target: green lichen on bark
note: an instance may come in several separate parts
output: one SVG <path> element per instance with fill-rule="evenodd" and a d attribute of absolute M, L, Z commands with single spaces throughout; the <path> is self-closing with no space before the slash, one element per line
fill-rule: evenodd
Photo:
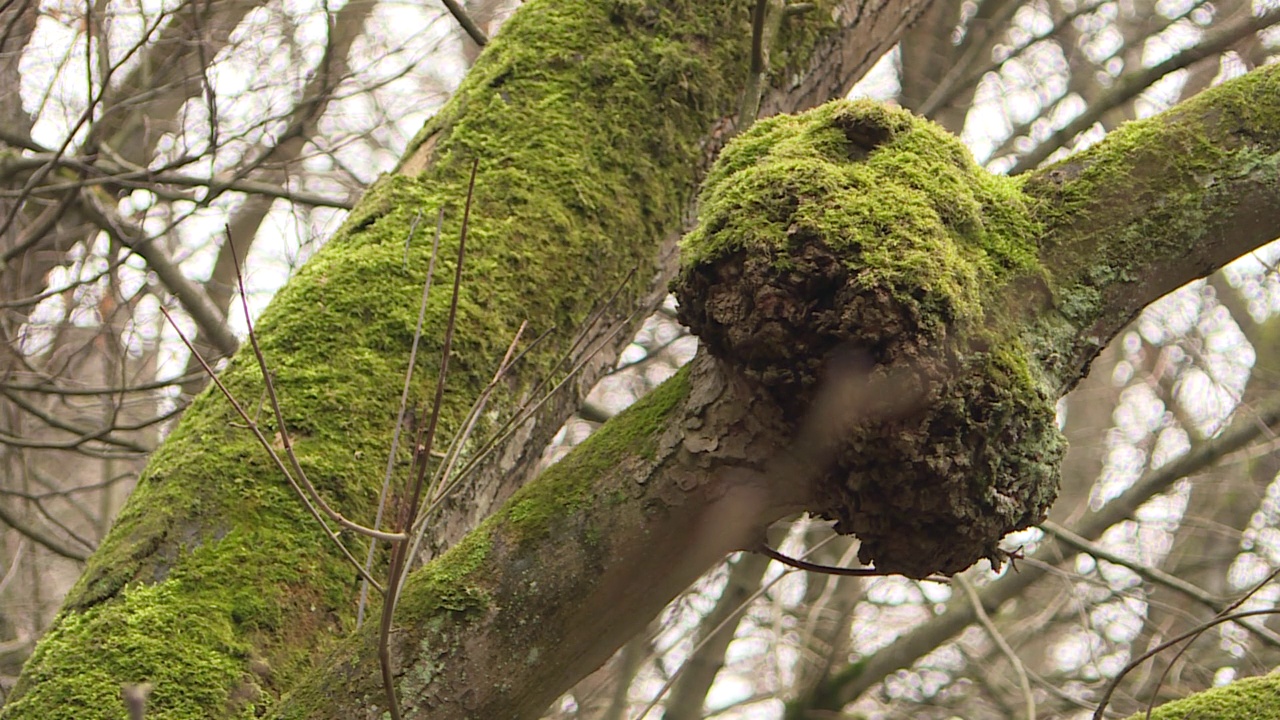
<path fill-rule="evenodd" d="M 447 106 L 428 124 L 412 150 L 421 161 L 413 175 L 383 178 L 330 242 L 275 299 L 258 324 L 261 338 L 303 466 L 332 503 L 357 520 L 371 521 L 394 419 L 436 212 L 447 207 L 440 278 L 448 277 L 471 162 L 480 161 L 450 380 L 442 417 L 444 438 L 456 429 L 522 320 L 530 319 L 534 334 L 553 325 L 561 330 L 532 352 L 488 404 L 493 416 L 509 414 L 568 348 L 575 330 L 605 293 L 635 268 L 647 279 L 658 243 L 678 232 L 702 155 L 701 142 L 714 122 L 736 111 L 750 39 L 747 7 L 737 2 L 579 2 L 529 2 L 503 27 Z M 106 657 L 124 644 L 101 643 L 98 629 L 127 627 L 140 638 L 163 629 L 129 625 L 129 595 L 163 582 L 155 613 L 199 614 L 226 632 L 194 639 L 192 653 L 222 658 L 227 667 L 247 668 L 252 656 L 273 669 L 258 709 L 295 681 L 350 623 L 356 586 L 353 572 L 328 545 L 266 457 L 221 398 L 208 393 L 198 399 L 140 479 L 138 489 L 72 594 L 54 629 L 36 654 L 0 717 L 108 719 L 120 716 L 119 683 L 168 677 L 162 657 Z M 438 277 L 425 328 L 419 396 L 432 381 L 448 292 Z M 223 380 L 250 407 L 262 398 L 262 379 L 251 358 L 243 353 L 232 361 Z M 230 671 L 185 678 L 179 691 L 192 697 L 231 698 L 242 679 Z M 646 289 L 636 280 L 622 291 L 616 306 L 631 308 Z M 159 702 L 148 718 L 184 717 Z M 524 513 L 526 531 L 535 534 L 543 513 Z M 76 664 L 118 669 L 110 673 L 75 672 Z M 263 420 L 269 438 L 279 429 Z M 87 697 L 118 699 L 85 704 Z M 420 229 L 405 251 L 413 225 Z M 204 716 L 219 716 L 215 702 Z M 101 646 L 102 658 L 84 650 Z"/>
<path fill-rule="evenodd" d="M 918 576 L 962 570 L 983 556 L 999 562 L 996 543 L 1005 534 L 1040 521 L 1055 496 L 1063 441 L 1056 428 L 1051 391 L 1022 341 L 1021 311 L 1009 298 L 1045 285 L 1034 244 L 1040 228 L 1016 180 L 992 175 L 978 167 L 960 141 L 932 123 L 873 102 L 836 102 L 797 116 L 763 120 L 727 147 L 703 186 L 699 226 L 685 238 L 678 289 L 681 317 L 715 353 L 756 381 L 794 416 L 802 442 L 816 442 L 819 461 L 831 465 L 814 511 L 837 520 L 837 531 L 856 533 L 862 541 L 860 559 L 884 571 Z"/>
<path fill-rule="evenodd" d="M 1273 189 L 1280 185 L 1280 117 L 1275 100 L 1280 94 L 1280 68 L 1266 67 L 1204 91 L 1158 116 L 1124 124 L 1097 145 L 1030 174 L 1023 187 L 1043 228 L 1041 254 L 1051 279 L 1053 312 L 1043 316 L 1035 344 L 1043 365 L 1057 380 L 1060 393 L 1072 388 L 1102 345 L 1149 302 L 1197 277 L 1203 276 L 1259 244 L 1249 226 L 1263 224 L 1262 233 L 1272 232 L 1265 218 L 1276 211 Z"/>

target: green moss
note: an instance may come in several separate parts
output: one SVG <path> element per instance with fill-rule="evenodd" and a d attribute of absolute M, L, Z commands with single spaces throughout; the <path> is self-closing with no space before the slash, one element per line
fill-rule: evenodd
<path fill-rule="evenodd" d="M 818 483 L 811 512 L 837 520 L 836 531 L 859 535 L 861 560 L 884 572 L 916 577 L 961 571 L 983 557 L 1000 563 L 999 539 L 1041 520 L 1056 495 L 1063 441 L 1055 424 L 1051 390 L 1021 336 L 1026 303 L 1010 302 L 1020 291 L 1045 285 L 1036 245 L 1039 228 L 1018 181 L 992 175 L 978 167 L 960 141 L 933 123 L 877 103 L 837 101 L 797 116 L 763 120 L 726 148 L 704 185 L 699 225 L 685 239 L 677 288 L 681 317 L 711 351 L 774 399 L 797 427 L 804 423 L 832 377 L 868 383 L 856 412 L 868 421 L 850 422 L 848 434 L 832 439 L 833 470 Z"/>
<path fill-rule="evenodd" d="M 1280 676 L 1273 674 L 1265 676 L 1242 679 L 1223 687 L 1214 688 L 1159 706 L 1151 715 L 1152 720 L 1270 720 L 1280 716 Z M 1145 711 L 1131 716 L 1130 720 L 1137 720 L 1145 717 Z"/>
<path fill-rule="evenodd" d="M 410 617 L 426 618 L 436 614 L 438 610 L 466 613 L 483 610 L 487 606 L 489 594 L 480 581 L 472 575 L 481 567 L 492 548 L 490 527 L 486 526 L 470 533 L 454 547 L 413 575 L 402 596 L 400 609 Z"/>
<path fill-rule="evenodd" d="M 1280 113 L 1272 99 L 1280 92 L 1280 70 L 1264 68 L 1205 91 L 1161 116 L 1128 123 L 1109 134 L 1103 143 L 1030 174 L 1023 186 L 1045 228 L 1040 257 L 1044 257 L 1056 311 L 1062 318 L 1046 317 L 1039 342 L 1063 389 L 1072 386 L 1103 342 L 1133 317 L 1146 302 L 1183 284 L 1191 275 L 1211 269 L 1205 247 L 1223 248 L 1224 224 L 1241 212 L 1241 180 L 1260 188 L 1280 183 L 1275 157 L 1280 144 Z M 1061 356 L 1060 362 L 1047 357 L 1052 353 Z"/>
<path fill-rule="evenodd" d="M 723 339 L 707 327 L 721 322 L 713 317 L 739 312 L 725 307 L 722 288 L 743 287 L 742 272 L 773 288 L 760 297 L 745 289 L 737 302 L 750 315 L 765 316 L 752 331 L 727 331 L 723 355 L 765 367 L 777 356 L 796 364 L 785 344 L 812 351 L 825 343 L 769 326 L 775 320 L 792 327 L 809 323 L 815 313 L 834 315 L 817 322 L 825 328 L 850 324 L 849 312 L 857 312 L 860 325 L 836 339 L 870 349 L 881 362 L 903 334 L 919 346 L 962 341 L 969 335 L 984 345 L 999 345 L 1023 332 L 1017 321 L 1029 304 L 1011 300 L 1011 287 L 1042 288 L 1048 280 L 1036 254 L 1041 224 L 1032 216 L 1033 204 L 1023 193 L 1020 180 L 990 174 L 976 164 L 961 142 L 937 125 L 905 111 L 870 101 L 836 101 L 800 115 L 763 120 L 729 144 L 710 172 L 702 191 L 699 224 L 682 242 L 682 273 L 676 284 L 683 319 L 716 351 Z M 789 378 L 790 371 L 764 367 L 759 376 Z M 792 310 L 777 298 L 794 295 Z M 729 271 L 717 267 L 738 262 L 743 266 Z M 843 271 L 830 269 L 828 261 L 841 263 Z M 705 303 L 720 303 L 722 307 L 704 310 Z"/>
<path fill-rule="evenodd" d="M 948 322 L 984 316 L 983 293 L 1018 274 L 1038 273 L 1034 241 L 1038 230 L 1016 180 L 992 175 L 979 168 L 959 140 L 931 122 L 871 101 L 838 101 L 797 116 L 771 118 L 758 123 L 725 150 L 703 187 L 699 226 L 683 240 L 682 265 L 688 269 L 737 250 L 772 252 L 779 269 L 787 269 L 789 249 L 816 239 L 841 256 L 863 285 L 893 287 L 904 302 L 925 306 Z"/>
<path fill-rule="evenodd" d="M 495 37 L 457 92 L 414 142 L 416 174 L 383 177 L 333 238 L 273 301 L 257 326 L 301 464 L 328 499 L 349 517 L 369 522 L 374 515 L 438 210 L 446 210 L 441 255 L 423 334 L 415 397 L 427 396 L 438 360 L 463 204 L 473 159 L 479 166 L 449 382 L 441 420 L 441 442 L 455 433 L 523 320 L 531 322 L 526 338 L 556 327 L 492 396 L 475 436 L 483 438 L 547 377 L 593 309 L 637 267 L 651 267 L 655 247 L 679 231 L 703 151 L 701 142 L 714 122 L 734 113 L 744 78 L 749 32 L 747 7 L 739 3 L 536 1 L 526 3 Z M 273 692 L 291 683 L 349 622 L 354 608 L 354 572 L 316 529 L 275 468 L 222 398 L 206 391 L 152 460 L 137 490 L 70 597 L 60 626 L 76 617 L 92 628 L 121 611 L 126 587 L 172 582 L 162 599 L 176 613 L 193 607 L 231 628 L 273 668 Z M 76 663 L 116 668 L 116 664 L 51 640 L 30 665 L 4 718 L 46 718 L 49 705 L 16 702 L 35 690 L 31 679 Z M 264 404 L 262 376 L 251 356 L 241 352 L 223 373 L 224 382 L 274 440 L 279 429 Z M 117 694 L 120 682 L 107 675 L 67 672 L 79 695 Z M 619 292 L 614 316 L 628 314 L 648 288 L 636 279 Z M 565 409 L 553 402 L 538 422 L 537 442 L 561 424 Z M 210 679 L 217 687 L 190 690 L 201 697 L 228 697 L 229 676 Z M 543 512 L 527 505 L 517 525 L 533 529 Z M 470 606 L 477 598 L 441 595 L 447 602 Z M 215 584 L 238 588 L 222 595 L 209 588 Z M 84 648 L 95 641 L 81 633 Z"/>
<path fill-rule="evenodd" d="M 186 591 L 177 580 L 157 584 L 134 586 L 122 591 L 111 612 L 88 614 L 67 610 L 38 647 L 31 663 L 35 671 L 24 676 L 31 690 L 4 707 L 4 717 L 24 717 L 33 712 L 46 719 L 89 720 L 93 718 L 120 718 L 126 714 L 120 695 L 121 683 L 148 683 L 154 687 L 148 702 L 149 715 L 168 718 L 253 717 L 253 713 L 220 712 L 213 709 L 229 707 L 229 692 L 243 682 L 243 665 L 249 649 L 227 618 L 227 608 L 216 601 L 175 603 Z"/>
<path fill-rule="evenodd" d="M 672 411 L 677 408 L 690 391 L 687 367 L 683 369 L 601 428 L 571 454 L 546 472 L 542 477 L 518 490 L 497 520 L 503 521 L 504 530 L 523 543 L 542 538 L 549 533 L 556 520 L 588 507 L 597 501 L 596 488 L 601 478 L 607 476 L 625 456 L 653 458 L 662 428 L 666 426 Z"/>
<path fill-rule="evenodd" d="M 768 54 L 769 74 L 778 86 L 809 70 L 809 64 L 814 49 L 827 33 L 839 27 L 833 10 L 838 7 L 838 3 L 826 0 L 813 3 L 812 8 L 800 13 L 788 13 L 784 15 L 779 26 L 777 36 L 771 41 Z"/>

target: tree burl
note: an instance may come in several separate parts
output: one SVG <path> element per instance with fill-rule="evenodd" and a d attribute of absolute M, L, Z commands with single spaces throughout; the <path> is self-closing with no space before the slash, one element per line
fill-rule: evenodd
<path fill-rule="evenodd" d="M 1000 564 L 999 539 L 1042 520 L 1056 495 L 1065 443 L 1057 427 L 1053 387 L 1020 336 L 1029 303 L 1021 301 L 1045 288 L 1034 242 L 1038 230 L 1017 180 L 990 174 L 977 165 L 962 143 L 939 127 L 907 112 L 867 101 L 839 101 L 801 115 L 763 120 L 726 147 L 703 187 L 699 225 L 684 241 L 681 273 L 675 283 L 681 316 L 712 353 L 776 401 L 796 431 L 793 451 L 801 462 L 819 465 L 818 504 L 809 510 L 861 539 L 860 560 L 882 571 L 916 577 L 961 571 L 983 557 Z"/>

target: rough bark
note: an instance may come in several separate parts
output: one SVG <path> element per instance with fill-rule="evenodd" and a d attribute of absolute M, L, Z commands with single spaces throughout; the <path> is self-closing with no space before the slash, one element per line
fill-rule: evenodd
<path fill-rule="evenodd" d="M 1040 229 L 1037 242 L 1044 286 L 1032 282 L 1012 283 L 992 302 L 1022 312 L 1022 338 L 1042 378 L 1060 393 L 1074 386 L 1100 348 L 1144 306 L 1165 293 L 1272 239 L 1280 211 L 1277 194 L 1277 122 L 1267 114 L 1280 92 L 1280 73 L 1264 68 L 1206 92 L 1162 115 L 1124 126 L 1095 147 L 1031 175 L 1022 187 Z M 974 622 L 975 616 L 968 602 L 955 602 L 940 616 L 906 634 L 872 657 L 832 674 L 817 692 L 827 699 L 825 707 L 843 707 L 898 669 L 905 668 Z M 1257 437 L 1251 428 L 1237 427 L 1149 476 L 1101 510 L 1082 519 L 1075 531 L 1094 539 L 1174 481 L 1202 469 L 1207 460 L 1237 448 Z M 1045 571 L 1025 566 L 982 591 L 984 606 L 992 612 L 1030 587 Z M 1271 408 L 1260 415 L 1261 423 L 1272 427 L 1280 416 Z M 1042 556 L 1050 560 L 1060 551 L 1051 546 Z"/>
<path fill-rule="evenodd" d="M 1186 227 L 1196 209 L 1216 198 L 1220 188 L 1173 166 L 1153 175 L 1166 183 L 1160 195 L 1144 187 L 1135 189 L 1134 179 L 1150 177 L 1134 167 L 1147 168 L 1151 155 L 1133 149 L 1131 134 L 1121 133 L 1084 156 L 1081 166 L 1087 170 L 1039 179 L 1055 192 L 1049 192 L 1033 178 L 1021 191 L 1034 189 L 1039 194 L 1028 192 L 1027 211 L 1039 230 L 1036 268 L 1023 268 L 1022 277 L 1038 278 L 1044 285 L 1024 282 L 1016 272 L 1008 275 L 1012 278 L 1007 282 L 967 295 L 962 282 L 958 291 L 952 286 L 952 309 L 962 319 L 964 311 L 980 314 L 988 319 L 987 328 L 1015 334 L 1025 346 L 1028 369 L 1035 381 L 1055 390 L 1072 386 L 1091 358 L 1096 339 L 1079 331 L 1114 322 L 1116 316 L 1128 318 L 1126 302 L 1146 303 L 1156 298 L 1164 281 L 1175 285 L 1224 263 L 1239 247 L 1236 243 L 1255 243 L 1268 239 L 1264 232 L 1259 231 L 1252 205 L 1215 204 L 1214 234 L 1196 232 L 1161 236 L 1155 247 L 1124 245 L 1135 224 L 1161 212 L 1164 221 L 1185 220 L 1181 227 Z M 789 490 L 791 502 L 779 502 L 779 511 L 793 509 L 792 502 L 806 503 L 805 507 L 811 510 L 825 509 L 820 504 L 827 495 L 821 488 L 829 481 L 826 447 L 814 445 L 812 437 L 806 437 L 805 428 L 813 425 L 815 415 L 830 427 L 847 427 L 847 417 L 821 414 L 824 392 L 830 394 L 831 373 L 812 380 L 805 373 L 814 372 L 821 376 L 834 346 L 847 348 L 847 342 L 864 343 L 875 349 L 876 339 L 864 336 L 837 337 L 837 341 L 828 344 L 820 335 L 792 335 L 770 343 L 757 342 L 761 334 L 779 331 L 769 318 L 795 319 L 799 315 L 787 315 L 791 301 L 774 292 L 786 281 L 766 282 L 763 290 L 749 290 L 737 300 L 710 286 L 700 286 L 684 297 L 686 304 L 697 304 L 703 296 L 708 307 L 689 312 L 706 314 L 699 320 L 704 330 L 719 322 L 723 334 L 708 344 L 712 352 L 720 352 L 730 375 L 713 380 L 695 364 L 695 371 L 659 391 L 658 399 L 673 395 L 708 393 L 719 398 L 721 386 L 738 388 L 740 383 L 751 390 L 745 394 L 752 399 L 753 411 L 764 415 L 743 415 L 728 424 L 736 429 L 732 440 L 736 443 L 746 438 L 755 451 L 770 450 L 744 464 L 757 469 L 759 466 L 767 469 L 760 477 L 744 482 L 742 474 L 730 482 L 712 472 L 710 480 L 687 482 L 694 498 L 703 488 L 719 488 L 712 493 L 721 500 L 735 496 L 740 491 L 759 499 Z M 645 517 L 635 537 L 650 538 L 641 545 L 650 552 L 629 551 L 610 545 L 611 553 L 606 563 L 586 564 L 596 570 L 589 579 L 574 578 L 575 597 L 586 598 L 582 613 L 554 604 L 537 607 L 538 618 L 549 618 L 562 629 L 576 627 L 581 622 L 592 628 L 591 639 L 584 638 L 578 651 L 591 653 L 591 665 L 601 661 L 609 650 L 621 643 L 617 638 L 604 637 L 596 621 L 599 598 L 608 598 L 619 610 L 612 618 L 618 622 L 630 618 L 634 609 L 656 607 L 656 597 L 674 594 L 673 586 L 661 585 L 670 576 L 648 574 L 654 561 L 653 552 L 683 559 L 697 557 L 694 553 L 706 548 L 706 543 L 665 545 L 667 539 L 690 534 L 693 528 L 721 527 L 722 523 L 708 520 L 702 514 L 655 512 L 655 517 Z M 760 184 L 733 186 L 728 177 L 764 162 L 760 148 L 767 154 L 773 148 L 792 162 L 806 155 L 794 137 L 825 147 L 824 143 L 840 141 L 821 135 L 823 124 L 841 113 L 812 114 L 818 125 L 806 124 L 808 119 L 789 126 L 787 123 L 760 126 L 742 140 L 748 149 L 729 151 L 722 163 L 727 167 L 723 171 L 712 171 L 712 182 L 704 199 L 704 223 L 715 228 L 733 227 L 734 221 L 722 219 L 721 212 L 727 212 L 724 198 L 715 196 L 720 191 L 733 196 L 733 193 L 723 188 L 733 187 L 745 194 L 735 196 L 734 202 L 760 202 L 757 227 L 780 221 L 783 227 L 791 227 L 790 239 L 782 242 L 783 248 L 809 247 L 810 240 L 793 236 L 803 235 L 804 229 L 795 230 L 805 202 L 822 202 L 815 199 L 831 188 L 820 183 L 795 191 L 786 182 L 769 182 L 766 174 Z M 477 620 L 460 617 L 454 608 L 440 608 L 437 591 L 428 591 L 428 615 L 416 623 L 405 623 L 405 635 L 413 640 L 407 650 L 401 647 L 401 660 L 416 658 L 411 665 L 421 671 L 423 668 L 447 668 L 455 665 L 482 668 L 510 649 L 508 645 L 498 640 L 509 636 L 512 620 L 494 621 L 513 606 L 523 606 L 524 601 L 512 589 L 500 590 L 495 609 L 487 604 L 495 594 L 482 590 L 476 594 L 485 599 Z M 1190 133 L 1213 135 L 1218 127 L 1219 152 L 1212 156 L 1222 163 L 1217 170 L 1222 173 L 1234 173 L 1233 164 L 1241 158 L 1233 152 L 1232 139 L 1248 138 L 1248 151 L 1274 154 L 1273 142 L 1267 139 L 1267 121 L 1259 117 L 1241 117 L 1240 108 L 1269 102 L 1270 81 L 1265 72 L 1230 85 L 1170 115 L 1128 128 L 1128 133 L 1169 142 L 1187 138 Z M 424 715 L 452 712 L 466 717 L 468 712 L 487 715 L 494 712 L 513 712 L 517 718 L 551 697 L 543 692 L 531 700 L 513 694 L 513 688 L 526 687 L 522 682 L 509 687 L 490 687 L 485 681 L 476 682 L 477 674 L 439 676 L 439 669 L 415 677 L 407 669 L 401 690 Z M 710 237 L 713 230 L 700 231 L 686 250 L 686 274 L 697 275 L 698 268 L 728 258 L 729 276 L 737 279 L 739 287 L 746 283 L 750 289 L 757 280 L 751 273 L 763 273 L 760 262 L 741 259 L 741 252 L 763 252 L 774 259 L 786 253 L 771 244 L 779 242 L 766 228 L 757 239 Z M 1103 511 L 1085 521 L 1084 526 L 1090 533 L 1098 533 L 1132 511 L 1137 501 L 1166 486 L 1173 478 L 1181 477 L 1194 462 L 1242 440 L 1236 433 L 1206 444 L 1206 452 L 1196 452 L 1135 487 L 1127 497 L 1108 505 Z M 500 567 L 507 573 L 518 567 L 523 575 L 556 577 L 560 557 L 572 557 L 576 565 L 582 559 L 595 557 L 591 540 L 581 538 L 576 544 L 566 542 L 563 536 L 556 538 L 554 559 L 498 561 L 488 554 L 464 574 L 483 588 L 501 583 L 491 578 Z M 666 438 L 674 426 L 678 435 L 693 427 L 700 429 L 693 437 L 685 436 L 697 444 L 690 447 L 709 449 L 701 463 L 703 470 L 719 466 L 723 444 L 731 438 L 715 435 L 720 424 L 700 419 L 690 422 L 689 405 L 669 417 L 663 430 L 648 435 Z M 367 669 L 370 641 L 366 639 L 327 676 L 347 679 L 347 689 L 363 688 L 363 697 L 376 704 L 376 687 L 371 671 Z M 1112 222 L 1097 222 L 1092 233 L 1084 232 L 1085 224 L 1062 224 L 1063 210 L 1078 188 L 1074 183 L 1092 181 L 1089 186 L 1101 195 L 1091 196 L 1085 208 L 1110 208 Z M 925 640 L 917 644 L 922 650 L 936 646 L 937 632 L 956 633 L 972 620 L 972 611 L 957 606 L 940 619 L 941 625 L 917 636 Z M 1014 595 L 1040 574 L 1025 568 L 1021 574 L 1011 576 L 986 594 L 984 602 L 994 607 Z M 318 717 L 319 708 L 331 706 L 340 699 L 322 693 L 302 693 L 296 698 L 301 705 L 290 707 L 285 716 Z M 715 534 L 727 538 L 728 547 L 737 547 L 754 534 L 747 530 L 770 516 L 770 512 L 760 512 L 752 502 L 747 503 L 754 511 L 738 514 L 749 519 L 747 527 L 731 526 Z M 855 145 L 868 137 L 880 138 L 875 124 L 883 120 L 892 126 L 896 119 L 886 120 L 872 110 L 871 129 L 861 119 L 851 125 L 834 124 Z M 622 515 L 611 515 L 597 503 L 587 516 L 572 515 L 571 528 L 582 528 L 585 517 L 608 517 L 608 524 L 622 535 L 631 527 L 624 510 Z M 611 593 L 613 578 L 653 577 L 654 583 L 624 600 Z M 870 664 L 832 679 L 846 688 L 875 681 L 872 677 L 883 677 L 881 668 L 872 668 Z M 782 419 L 765 424 L 792 429 L 773 437 L 743 431 L 748 418 L 778 417 Z M 524 501 L 519 497 L 478 536 L 502 538 L 511 514 Z M 859 251 L 868 253 L 871 241 L 864 236 L 860 240 L 845 238 L 849 248 L 834 248 L 845 252 L 844 261 L 857 267 Z M 1092 248 L 1089 264 L 1063 249 L 1073 246 L 1058 239 L 1069 231 L 1078 242 Z M 805 251 L 789 256 L 797 264 L 790 266 L 776 266 L 775 280 L 810 268 L 803 265 L 807 258 Z M 505 666 L 500 675 L 522 671 L 529 674 L 519 676 L 546 681 L 547 668 Z M 768 470 L 770 463 L 781 457 L 802 458 L 789 473 Z M 447 627 L 447 635 L 423 644 L 414 629 Z M 1083 309 L 1068 302 L 1084 293 L 1091 292 L 1108 299 Z M 555 497 L 573 497 L 575 495 L 554 490 L 550 479 L 536 480 L 527 490 L 532 494 L 540 486 Z M 1175 271 L 1183 274 L 1175 281 L 1168 274 L 1173 269 L 1168 261 L 1170 254 L 1186 259 L 1188 256 L 1202 258 L 1201 262 L 1183 262 Z M 964 202 L 953 194 L 933 197 L 935 211 L 951 208 L 948 203 Z M 1266 197 L 1273 190 L 1267 175 L 1252 177 L 1263 182 L 1253 190 L 1253 197 Z M 632 478 L 662 488 L 663 481 L 644 468 Z M 1124 263 L 1124 272 L 1102 275 L 1097 271 L 1102 262 Z M 860 150 L 874 154 L 880 142 L 892 150 L 896 141 L 891 134 Z M 1025 226 L 1008 218 L 987 226 L 994 231 Z M 606 493 L 615 481 L 606 473 L 592 487 Z M 788 367 L 782 364 L 798 351 L 812 353 L 802 362 Z M 675 465 L 661 465 L 668 456 L 659 451 L 660 465 L 675 472 L 689 472 L 677 459 Z M 683 581 L 697 573 L 682 565 L 670 571 Z M 879 366 L 891 366 L 895 360 L 893 353 L 874 357 Z M 1023 379 L 991 376 L 990 384 L 1020 383 Z M 928 174 L 937 181 L 946 182 L 946 173 L 931 165 Z M 523 648 L 537 648 L 542 658 L 543 635 L 533 642 L 520 644 Z M 609 467 L 626 466 L 626 459 L 615 456 L 603 464 Z M 430 568 L 413 583 L 434 584 Z M 896 272 L 893 265 L 879 267 L 879 280 Z M 965 345 L 963 352 L 976 357 L 988 350 Z M 810 316 L 821 318 L 828 311 L 808 305 Z M 779 208 L 798 213 L 790 226 L 786 214 L 777 215 Z M 742 471 L 743 458 L 734 455 L 729 466 Z M 1005 453 L 1018 453 L 1027 449 L 1007 445 L 998 448 Z M 989 237 L 986 247 L 1004 247 L 1009 254 L 1009 246 Z M 1191 199 L 1178 203 L 1174 190 L 1181 188 Z M 1041 440 L 1016 434 L 1016 441 L 1035 444 Z M 1127 203 L 1106 202 L 1118 191 Z M 1004 204 L 996 211 L 1013 214 L 1017 209 Z M 355 706 L 345 704 L 337 715 L 358 710 Z M 718 556 L 714 552 L 702 559 L 703 568 Z M 771 455 L 773 448 L 791 447 L 787 453 Z M 752 187 L 767 187 L 769 192 L 752 195 Z M 919 153 L 923 148 L 920 141 L 906 145 Z M 854 152 L 852 162 L 865 161 L 864 153 Z M 797 332 L 795 325 L 779 320 L 781 327 Z M 1255 684 L 1242 684 L 1242 693 L 1257 689 Z M 1204 696 L 1209 702 L 1222 696 L 1218 691 Z M 587 458 L 596 452 L 591 444 L 583 449 Z M 653 405 L 641 405 L 641 413 L 653 413 Z M 1070 334 L 1061 333 L 1064 325 L 1079 329 Z M 935 288 L 946 283 L 922 283 L 926 288 Z M 912 654 L 898 655 L 892 662 L 901 662 Z M 966 309 L 962 302 L 970 299 L 977 304 Z M 799 176 L 807 174 L 804 168 L 793 166 Z M 1223 115 L 1232 116 L 1232 123 L 1221 123 Z M 453 586 L 456 591 L 470 587 L 468 583 Z M 321 690 L 328 685 L 318 680 L 314 686 Z M 467 651 L 454 656 L 461 643 Z M 1083 213 L 1081 218 L 1096 218 L 1096 214 Z M 1061 358 L 1075 358 L 1077 362 L 1062 362 Z M 967 341 L 966 337 L 953 329 L 953 334 Z M 784 128 L 796 129 L 793 138 Z M 955 267 L 944 268 L 944 272 L 957 272 Z M 964 238 L 952 237 L 951 242 L 962 242 Z M 828 214 L 824 220 L 838 224 Z M 923 304 L 932 290 L 925 290 Z M 715 502 L 704 502 L 707 507 L 715 507 Z M 807 482 L 794 484 L 799 476 Z M 526 658 L 525 665 L 538 665 Z M 747 325 L 732 325 L 746 319 Z M 990 335 L 975 335 L 989 341 Z M 501 547 L 511 544 L 509 541 L 498 543 Z M 1019 267 L 1006 261 L 1005 267 Z M 572 622 L 563 620 L 568 612 Z M 1016 302 L 1012 314 L 1008 307 Z M 695 404 L 695 410 L 706 406 Z"/>
<path fill-rule="evenodd" d="M 397 610 L 394 651 L 401 708 L 407 717 L 439 720 L 477 718 L 536 718 L 559 693 L 602 663 L 677 594 L 730 551 L 753 547 L 767 526 L 806 503 L 805 465 L 778 451 L 789 432 L 768 402 L 706 355 L 700 355 L 686 369 L 593 435 L 584 445 L 520 491 L 499 511 L 448 553 L 413 577 Z M 376 625 L 371 625 L 335 654 L 334 665 L 294 693 L 276 715 L 282 718 L 379 718 L 386 705 L 376 658 Z"/>

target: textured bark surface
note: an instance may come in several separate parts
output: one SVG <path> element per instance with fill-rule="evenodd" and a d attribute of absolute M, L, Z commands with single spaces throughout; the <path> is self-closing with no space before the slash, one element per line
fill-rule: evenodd
<path fill-rule="evenodd" d="M 1035 330 L 1037 354 L 1064 394 L 1087 372 L 1088 364 L 1104 344 L 1149 303 L 1196 278 L 1203 277 L 1274 238 L 1280 211 L 1280 114 L 1280 70 L 1268 66 L 1207 90 L 1159 116 L 1126 124 L 1094 146 L 1063 161 L 1029 173 L 1023 186 L 1041 224 L 1040 256 L 1052 280 L 1052 310 Z"/>
<path fill-rule="evenodd" d="M 917 577 L 961 571 L 983 557 L 1000 564 L 999 539 L 1042 520 L 1056 493 L 1063 443 L 1055 423 L 1052 393 L 1021 342 L 1018 318 L 1004 307 L 1009 287 L 1044 283 L 1035 255 L 1033 210 L 1013 181 L 983 171 L 954 136 L 907 113 L 866 102 L 829 104 L 803 115 L 763 121 L 726 148 L 704 187 L 701 224 L 686 240 L 684 270 L 676 287 L 683 319 L 714 353 L 739 369 L 790 413 L 806 455 L 825 469 L 813 513 L 836 520 L 835 530 L 860 537 L 859 560 L 885 572 Z"/>

